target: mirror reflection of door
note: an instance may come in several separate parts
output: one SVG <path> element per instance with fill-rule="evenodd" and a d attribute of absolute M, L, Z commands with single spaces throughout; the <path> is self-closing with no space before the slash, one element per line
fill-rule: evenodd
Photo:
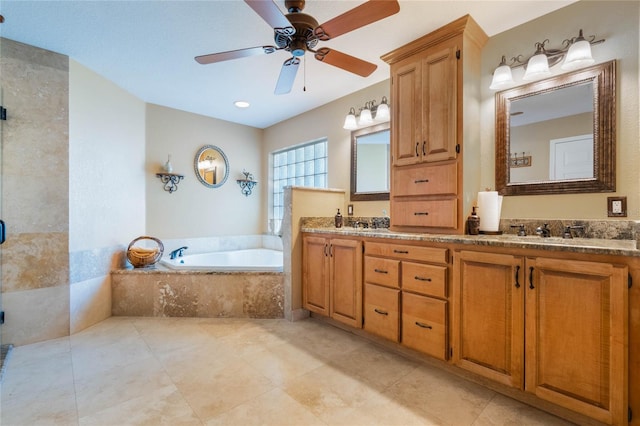
<path fill-rule="evenodd" d="M 550 152 L 549 175 L 549 180 L 560 180 L 590 178 L 594 178 L 593 141 L 593 135 L 590 134 L 557 139 L 550 140 Z"/>
<path fill-rule="evenodd" d="M 228 176 L 229 170 L 228 159 L 221 149 L 212 145 L 206 145 L 201 148 L 196 155 L 195 160 L 195 171 L 197 176 L 201 183 L 208 187 L 215 188 L 224 184 Z"/>

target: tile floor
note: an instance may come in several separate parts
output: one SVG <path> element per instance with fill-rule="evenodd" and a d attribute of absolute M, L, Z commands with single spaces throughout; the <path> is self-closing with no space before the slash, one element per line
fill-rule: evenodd
<path fill-rule="evenodd" d="M 1 387 L 1 426 L 25 425 L 328 425 L 567 425 L 564 421 L 439 370 L 405 358 L 344 331 L 312 319 L 293 323 L 282 320 L 201 319 L 112 317 L 74 336 L 14 348 Z"/>

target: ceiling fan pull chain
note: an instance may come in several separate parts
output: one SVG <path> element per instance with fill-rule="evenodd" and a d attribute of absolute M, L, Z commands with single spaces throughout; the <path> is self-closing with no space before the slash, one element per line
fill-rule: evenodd
<path fill-rule="evenodd" d="M 303 91 L 306 92 L 306 55 L 304 56 L 303 73 Z"/>

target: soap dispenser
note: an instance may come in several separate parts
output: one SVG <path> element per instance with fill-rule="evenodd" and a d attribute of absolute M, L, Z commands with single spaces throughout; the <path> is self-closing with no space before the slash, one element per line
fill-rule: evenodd
<path fill-rule="evenodd" d="M 476 211 L 476 207 L 474 206 L 473 205 L 471 214 L 467 219 L 467 230 L 469 235 L 479 235 L 480 218 L 477 214 Z"/>
<path fill-rule="evenodd" d="M 343 224 L 343 218 L 340 212 L 340 209 L 337 209 L 337 213 L 334 218 L 335 226 L 337 228 L 341 228 Z"/>

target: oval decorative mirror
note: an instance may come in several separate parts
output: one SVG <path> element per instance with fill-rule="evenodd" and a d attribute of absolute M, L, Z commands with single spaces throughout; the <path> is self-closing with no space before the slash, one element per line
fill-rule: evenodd
<path fill-rule="evenodd" d="M 201 183 L 210 188 L 216 188 L 222 186 L 228 178 L 229 170 L 229 166 L 227 157 L 221 149 L 212 145 L 204 145 L 196 154 L 194 162 L 195 173 Z"/>
<path fill-rule="evenodd" d="M 389 181 L 390 159 L 389 155 L 390 137 L 390 127 L 389 122 L 357 130 L 351 132 L 351 201 L 389 200 Z"/>
<path fill-rule="evenodd" d="M 496 93 L 496 188 L 502 195 L 520 195 L 601 192 L 615 192 L 615 89 L 615 60 Z"/>

